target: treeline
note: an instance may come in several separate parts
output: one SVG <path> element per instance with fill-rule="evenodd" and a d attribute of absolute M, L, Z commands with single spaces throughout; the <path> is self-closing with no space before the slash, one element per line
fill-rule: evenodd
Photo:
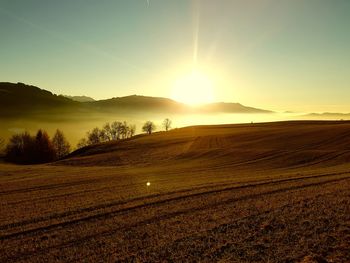
<path fill-rule="evenodd" d="M 81 139 L 78 143 L 76 148 L 81 148 L 86 146 L 100 143 L 115 140 L 125 139 L 130 138 L 135 135 L 136 130 L 136 126 L 129 124 L 125 121 L 124 122 L 116 121 L 112 123 L 107 123 L 101 128 L 96 127 L 90 131 L 87 132 L 86 137 Z"/>
<path fill-rule="evenodd" d="M 6 161 L 20 164 L 35 164 L 51 162 L 62 158 L 70 153 L 71 148 L 62 131 L 57 129 L 52 139 L 49 136 L 46 131 L 39 129 L 35 136 L 33 136 L 27 132 L 13 135 L 10 139 L 6 147 L 5 146 L 5 141 L 0 138 L 0 155 L 3 150 Z M 86 137 L 80 140 L 77 145 L 77 149 L 87 146 L 114 140 L 128 139 L 134 136 L 136 132 L 136 126 L 125 122 L 116 121 L 112 123 L 107 123 L 101 128 L 96 127 L 93 129 L 87 132 Z M 146 121 L 141 130 L 149 134 L 156 130 L 156 125 L 151 121 Z M 163 126 L 167 132 L 171 127 L 172 123 L 170 119 L 164 119 Z"/>
<path fill-rule="evenodd" d="M 136 132 L 136 125 L 129 124 L 125 121 L 122 122 L 118 121 L 114 121 L 116 122 L 104 124 L 102 128 L 96 127 L 90 131 L 87 132 L 86 137 L 83 138 L 78 142 L 77 147 L 78 149 L 87 146 L 105 142 L 110 141 L 130 138 L 134 136 Z M 146 121 L 142 127 L 142 131 L 150 134 L 156 130 L 156 125 L 151 121 Z M 167 131 L 171 128 L 172 122 L 170 119 L 166 118 L 162 124 L 165 130 Z"/>
<path fill-rule="evenodd" d="M 11 137 L 6 147 L 5 152 L 5 160 L 11 162 L 21 164 L 35 164 L 51 162 L 59 159 L 70 153 L 70 145 L 66 139 L 62 131 L 56 130 L 55 134 L 51 140 L 47 132 L 40 129 L 35 136 L 30 135 L 27 131 L 20 134 L 16 134 Z"/>

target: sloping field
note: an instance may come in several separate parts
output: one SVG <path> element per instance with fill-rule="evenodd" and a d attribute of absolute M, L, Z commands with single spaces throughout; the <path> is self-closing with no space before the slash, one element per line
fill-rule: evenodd
<path fill-rule="evenodd" d="M 131 262 L 185 261 L 222 262 L 320 262 L 350 262 L 350 122 L 282 122 L 278 123 L 190 127 L 146 136 L 139 136 L 127 141 L 113 142 L 80 150 L 66 159 L 52 165 L 24 166 L 0 164 L 0 262 L 85 262 L 89 261 L 108 262 L 120 261 Z"/>
<path fill-rule="evenodd" d="M 60 163 L 85 166 L 127 166 L 168 165 L 172 166 L 189 162 L 192 168 L 195 163 L 201 166 L 205 161 L 205 169 L 217 165 L 220 169 L 225 165 L 233 167 L 242 167 L 246 169 L 261 167 L 269 168 L 299 166 L 326 166 L 350 162 L 350 122 L 286 122 L 240 125 L 198 126 L 157 133 L 150 136 L 142 135 L 127 141 L 113 142 L 87 148 L 72 154 L 71 158 Z"/>

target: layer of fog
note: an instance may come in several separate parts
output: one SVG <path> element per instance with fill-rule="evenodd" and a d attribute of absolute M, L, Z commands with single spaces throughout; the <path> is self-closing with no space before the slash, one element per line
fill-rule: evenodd
<path fill-rule="evenodd" d="M 234 124 L 243 123 L 253 123 L 279 121 L 294 120 L 307 120 L 314 119 L 318 120 L 325 119 L 331 119 L 338 120 L 342 118 L 341 116 L 332 116 L 332 118 L 320 116 L 307 116 L 303 114 L 289 113 L 257 114 L 194 114 L 182 115 L 162 113 L 145 113 L 141 115 L 131 114 L 108 114 L 92 115 L 88 116 L 84 115 L 67 116 L 58 118 L 45 116 L 45 118 L 27 119 L 21 119 L 1 121 L 0 132 L 0 137 L 7 139 L 12 135 L 25 130 L 34 133 L 39 129 L 45 129 L 51 136 L 58 129 L 62 130 L 74 148 L 76 144 L 81 138 L 85 137 L 87 132 L 95 127 L 102 128 L 106 122 L 122 121 L 126 121 L 130 124 L 136 125 L 136 135 L 142 132 L 142 126 L 144 122 L 149 120 L 154 122 L 157 127 L 157 131 L 164 130 L 162 123 L 165 118 L 170 118 L 172 121 L 172 128 L 178 128 L 187 126 L 198 125 Z"/>

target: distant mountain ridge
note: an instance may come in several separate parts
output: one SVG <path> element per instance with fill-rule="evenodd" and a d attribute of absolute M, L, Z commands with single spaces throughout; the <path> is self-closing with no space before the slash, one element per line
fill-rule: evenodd
<path fill-rule="evenodd" d="M 183 114 L 190 113 L 273 113 L 271 111 L 245 106 L 238 103 L 212 103 L 196 107 L 192 107 L 182 103 L 166 98 L 134 95 L 123 97 L 119 97 L 103 100 L 97 100 L 84 96 L 66 96 L 53 94 L 52 92 L 33 86 L 20 83 L 12 83 L 0 82 L 0 117 L 14 117 L 45 113 L 45 115 L 67 113 L 72 111 L 84 113 L 125 112 L 134 112 L 143 113 L 147 112 L 162 113 L 170 113 L 174 114 L 179 113 Z"/>
<path fill-rule="evenodd" d="M 62 109 L 75 108 L 79 106 L 79 103 L 67 98 L 60 96 L 54 94 L 49 91 L 33 86 L 20 83 L 15 84 L 13 83 L 6 83 L 2 82 L 0 85 L 0 117 L 11 117 L 24 116 L 30 114 L 34 112 L 57 111 L 61 111 Z"/>
<path fill-rule="evenodd" d="M 312 113 L 304 115 L 305 117 L 320 118 L 328 118 L 333 119 L 346 118 L 350 118 L 350 113 L 337 113 L 325 112 L 323 113 Z"/>
<path fill-rule="evenodd" d="M 87 96 L 73 96 L 65 95 L 61 95 L 74 101 L 81 102 L 91 102 L 96 100 L 92 98 Z"/>

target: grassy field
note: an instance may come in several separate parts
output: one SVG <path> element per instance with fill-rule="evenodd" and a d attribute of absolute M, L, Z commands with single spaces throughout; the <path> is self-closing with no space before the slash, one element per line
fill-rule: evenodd
<path fill-rule="evenodd" d="M 305 121 L 239 125 L 201 126 L 183 128 L 146 136 L 137 136 L 129 140 L 108 143 L 86 148 L 72 154 L 66 159 L 50 165 L 19 166 L 0 163 L 0 262 L 85 262 L 89 261 L 108 262 L 122 261 L 131 262 L 185 261 L 226 262 L 350 262 L 350 122 L 309 122 Z"/>

